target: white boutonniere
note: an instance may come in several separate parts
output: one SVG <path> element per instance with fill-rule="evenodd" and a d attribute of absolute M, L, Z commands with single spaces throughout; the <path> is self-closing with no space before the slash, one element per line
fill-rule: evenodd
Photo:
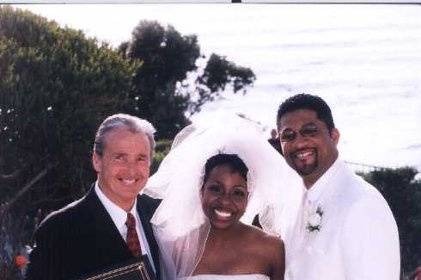
<path fill-rule="evenodd" d="M 315 212 L 309 216 L 309 218 L 307 222 L 306 228 L 309 232 L 320 231 L 323 214 L 323 210 L 322 210 L 321 206 L 318 206 Z"/>

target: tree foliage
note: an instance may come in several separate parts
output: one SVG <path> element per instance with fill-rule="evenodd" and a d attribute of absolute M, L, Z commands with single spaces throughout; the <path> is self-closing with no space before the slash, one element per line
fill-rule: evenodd
<path fill-rule="evenodd" d="M 0 11 L 0 65 L 1 135 L 0 170 L 3 178 L 9 174 L 26 174 L 26 176 L 11 176 L 8 185 L 2 185 L 2 189 L 9 187 L 11 194 L 29 178 L 47 167 L 49 163 L 57 164 L 54 169 L 55 176 L 61 187 L 53 188 L 49 187 L 52 191 L 49 195 L 63 197 L 64 193 L 58 194 L 63 188 L 84 185 L 86 181 L 86 163 L 96 126 L 109 113 L 118 111 L 129 102 L 130 82 L 138 65 L 124 59 L 106 45 L 100 45 L 93 39 L 86 39 L 82 32 L 66 28 L 61 28 L 55 23 L 34 15 L 7 7 L 2 7 Z M 35 200 L 48 198 L 39 196 Z"/>
<path fill-rule="evenodd" d="M 87 39 L 82 32 L 68 28 L 61 28 L 55 23 L 38 16 L 3 5 L 0 9 L 0 200 L 1 204 L 0 219 L 3 227 L 11 219 L 15 221 L 24 222 L 21 218 L 28 214 L 33 217 L 39 208 L 46 210 L 55 209 L 80 196 L 93 180 L 89 157 L 95 129 L 105 116 L 120 111 L 129 100 L 130 84 L 139 63 L 126 60 L 106 45 L 101 45 L 94 39 Z M 10 238 L 15 239 L 24 238 L 10 233 Z M 6 238 L 2 231 L 2 242 Z M 30 234 L 33 230 L 25 232 Z"/>
<path fill-rule="evenodd" d="M 365 179 L 377 188 L 385 198 L 389 205 L 393 213 L 397 223 L 400 237 L 401 255 L 401 265 L 403 273 L 408 276 L 414 271 L 417 266 L 421 265 L 421 245 L 420 241 L 421 225 L 421 181 L 414 179 L 418 172 L 416 169 L 409 167 L 402 167 L 404 168 L 390 169 L 386 168 L 372 171 L 363 175 Z"/>
<path fill-rule="evenodd" d="M 238 66 L 234 63 L 227 60 L 225 57 L 214 54 L 212 54 L 209 59 L 202 75 L 198 76 L 196 80 L 197 88 L 196 87 L 197 97 L 190 105 L 190 111 L 195 112 L 200 111 L 200 107 L 207 102 L 212 101 L 218 96 L 218 93 L 224 91 L 227 85 L 231 85 L 234 93 L 241 91 L 246 94 L 245 87 L 254 83 L 255 77 L 253 71 L 249 68 Z"/>
<path fill-rule="evenodd" d="M 134 30 L 130 41 L 122 43 L 119 48 L 120 53 L 126 58 L 141 60 L 142 66 L 138 70 L 133 83 L 134 88 L 133 97 L 138 103 L 127 109 L 151 121 L 157 128 L 159 138 L 171 138 L 183 127 L 189 123 L 186 114 L 192 114 L 198 112 L 203 104 L 209 101 L 213 101 L 228 85 L 232 85 L 234 93 L 241 90 L 245 91 L 246 87 L 252 85 L 255 79 L 255 75 L 251 69 L 238 66 L 215 53 L 211 55 L 202 73 L 197 65 L 199 60 L 205 57 L 201 53 L 196 35 L 182 35 L 170 25 L 165 28 L 155 21 L 141 21 Z M 193 79 L 194 75 L 198 78 Z"/>

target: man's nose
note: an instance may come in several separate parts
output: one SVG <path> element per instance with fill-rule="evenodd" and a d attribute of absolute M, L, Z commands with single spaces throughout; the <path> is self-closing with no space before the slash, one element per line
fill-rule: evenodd
<path fill-rule="evenodd" d="M 138 167 L 137 169 L 137 167 L 138 165 L 136 161 L 128 161 L 126 164 L 126 170 L 129 174 L 130 175 L 135 175 L 137 172 Z"/>
<path fill-rule="evenodd" d="M 296 148 L 303 148 L 307 146 L 309 142 L 309 137 L 301 135 L 301 133 L 297 133 L 296 137 L 293 142 Z"/>

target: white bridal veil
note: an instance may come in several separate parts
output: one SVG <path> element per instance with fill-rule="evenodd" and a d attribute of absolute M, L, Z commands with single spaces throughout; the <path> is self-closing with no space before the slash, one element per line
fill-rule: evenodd
<path fill-rule="evenodd" d="M 200 198 L 200 189 L 203 183 L 204 167 L 208 158 L 219 153 L 237 154 L 244 162 L 248 168 L 247 183 L 250 196 L 246 211 L 241 220 L 249 225 L 258 213 L 260 222 L 265 231 L 284 237 L 286 232 L 294 218 L 299 199 L 300 179 L 296 173 L 286 165 L 283 159 L 255 126 L 245 120 L 232 118 L 230 122 L 226 121 L 218 126 L 206 125 L 195 123 L 183 129 L 175 138 L 171 150 L 162 162 L 158 170 L 149 180 L 143 192 L 153 197 L 163 199 L 151 220 L 158 244 L 162 253 L 162 263 L 164 270 L 164 279 L 174 279 L 191 276 L 202 255 L 210 227 L 209 223 L 202 210 Z"/>

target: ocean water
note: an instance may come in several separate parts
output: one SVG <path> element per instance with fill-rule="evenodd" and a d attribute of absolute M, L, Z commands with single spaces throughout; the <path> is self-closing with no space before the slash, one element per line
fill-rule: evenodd
<path fill-rule="evenodd" d="M 59 23 L 83 30 L 89 36 L 94 36 L 115 46 L 128 39 L 135 25 L 142 19 L 153 19 L 165 24 L 171 24 L 183 34 L 197 33 L 203 53 L 208 56 L 213 52 L 223 55 L 238 64 L 252 68 L 258 78 L 246 95 L 223 93 L 220 99 L 204 106 L 202 112 L 191 118 L 212 122 L 220 120 L 222 116 L 241 113 L 261 125 L 269 137 L 271 128 L 274 128 L 277 108 L 281 102 L 291 95 L 304 92 L 320 95 L 331 105 L 336 125 L 341 133 L 339 148 L 341 157 L 350 162 L 387 167 L 414 166 L 421 171 L 421 5 L 307 5 L 301 4 L 273 5 L 203 5 L 179 5 L 113 5 L 22 5 L 18 6 L 55 20 Z"/>

